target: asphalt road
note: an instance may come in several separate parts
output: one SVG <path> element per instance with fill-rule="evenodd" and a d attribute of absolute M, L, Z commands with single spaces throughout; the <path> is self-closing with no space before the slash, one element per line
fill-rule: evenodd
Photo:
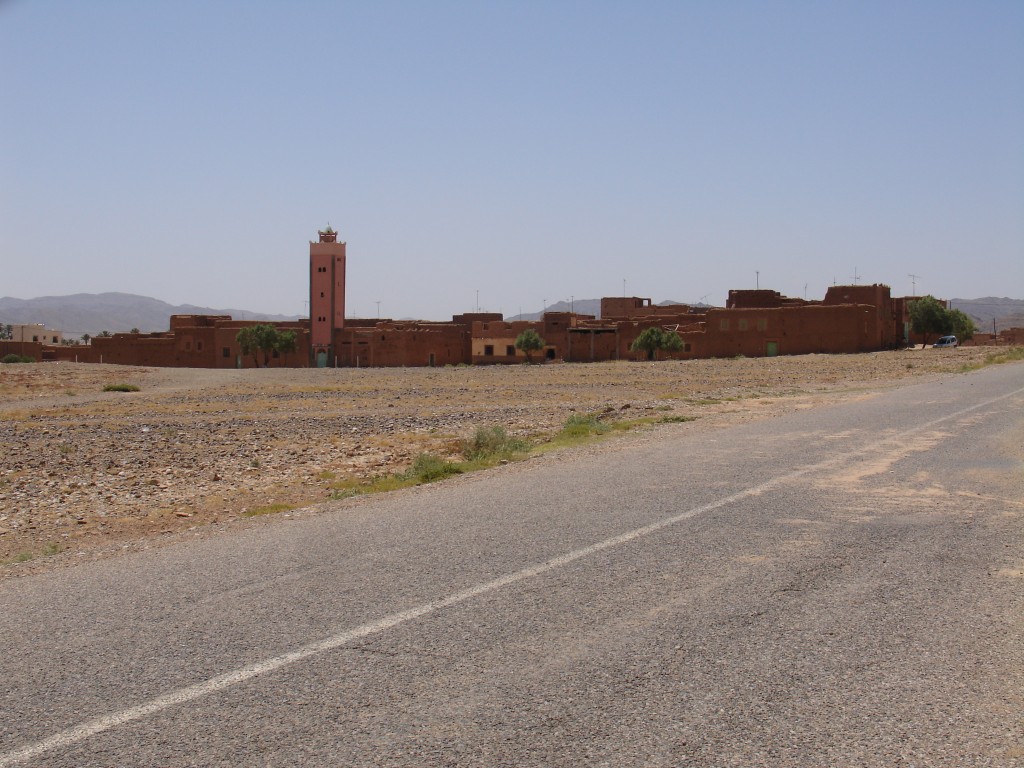
<path fill-rule="evenodd" d="M 1024 365 L 1005 365 L 719 431 L 682 423 L 570 455 L 551 456 L 385 497 L 343 502 L 330 512 L 0 584 L 0 766 L 292 766 L 296 765 L 479 766 L 1015 766 L 1024 761 Z"/>

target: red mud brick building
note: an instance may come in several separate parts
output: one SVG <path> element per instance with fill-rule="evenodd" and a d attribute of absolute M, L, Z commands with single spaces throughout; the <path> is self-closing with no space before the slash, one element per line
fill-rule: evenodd
<path fill-rule="evenodd" d="M 346 257 L 346 243 L 337 241 L 337 234 L 329 225 L 326 230 L 318 231 L 319 241 L 309 243 L 310 329 L 309 359 L 311 364 L 324 367 L 335 358 L 335 334 L 344 328 Z"/>
<path fill-rule="evenodd" d="M 900 347 L 910 338 L 908 305 L 912 297 L 893 298 L 887 285 L 832 286 L 820 302 L 788 297 L 771 290 L 732 290 L 725 308 L 682 305 L 654 305 L 648 297 L 608 297 L 601 299 L 601 317 L 565 312 L 547 312 L 537 321 L 506 321 L 497 313 L 454 314 L 450 322 L 345 319 L 346 245 L 329 226 L 309 246 L 310 318 L 272 324 L 296 334 L 297 352 L 274 356 L 268 362 L 272 367 L 379 367 L 508 364 L 525 362 L 526 356 L 514 346 L 519 333 L 533 328 L 546 343 L 532 358 L 536 361 L 589 362 L 643 358 L 629 347 L 646 328 L 658 327 L 679 333 L 683 348 L 666 356 L 680 359 L 879 351 Z M 172 315 L 168 332 L 97 337 L 88 346 L 48 346 L 35 343 L 23 351 L 10 342 L 0 342 L 0 348 L 43 359 L 159 366 L 215 368 L 257 367 L 264 360 L 242 355 L 236 338 L 239 330 L 257 322 L 232 320 L 229 316 Z"/>

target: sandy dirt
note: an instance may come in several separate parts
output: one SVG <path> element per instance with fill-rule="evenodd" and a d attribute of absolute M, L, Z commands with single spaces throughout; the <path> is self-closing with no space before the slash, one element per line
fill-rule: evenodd
<path fill-rule="evenodd" d="M 946 350 L 907 350 L 869 354 L 688 361 L 389 369 L 312 369 L 226 370 L 166 369 L 59 363 L 0 365 L 0 577 L 23 574 L 246 524 L 269 524 L 329 499 L 337 482 L 404 470 L 421 451 L 456 456 L 461 442 L 479 427 L 496 425 L 538 443 L 558 430 L 572 413 L 596 413 L 609 420 L 654 416 L 696 417 L 692 422 L 643 427 L 648 430 L 705 430 L 854 397 L 960 369 L 983 360 L 992 349 L 970 347 Z M 103 392 L 105 384 L 137 384 L 139 392 Z"/>

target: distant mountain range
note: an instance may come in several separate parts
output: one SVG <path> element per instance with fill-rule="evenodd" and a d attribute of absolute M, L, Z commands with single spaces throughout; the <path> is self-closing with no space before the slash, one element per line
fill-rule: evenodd
<path fill-rule="evenodd" d="M 136 327 L 143 333 L 169 330 L 169 316 L 177 314 L 231 315 L 233 319 L 283 321 L 299 319 L 297 315 L 271 315 L 236 309 L 220 309 L 190 305 L 173 305 L 157 299 L 138 295 L 112 292 L 97 294 L 80 294 L 42 297 L 26 300 L 9 297 L 0 298 L 0 323 L 10 324 L 42 323 L 48 328 L 62 331 L 66 336 L 73 337 L 86 333 L 95 335 L 103 331 L 127 332 Z"/>
<path fill-rule="evenodd" d="M 994 320 L 997 330 L 1015 327 L 1024 327 L 1024 300 L 994 297 L 986 297 L 975 299 L 950 299 L 951 308 L 961 310 L 977 322 L 979 332 L 992 332 Z"/>
<path fill-rule="evenodd" d="M 0 298 L 0 324 L 41 323 L 72 337 L 87 333 L 95 335 L 103 331 L 126 332 L 136 327 L 143 332 L 166 331 L 169 327 L 169 317 L 174 314 L 228 315 L 241 320 L 289 321 L 299 319 L 299 315 L 273 315 L 237 309 L 221 309 L 188 305 L 172 305 L 158 299 L 126 293 L 103 293 L 42 297 L 26 300 L 8 297 Z M 980 331 L 991 332 L 994 319 L 998 329 L 1024 326 L 1024 300 L 993 297 L 974 299 L 951 299 L 951 306 L 965 312 L 977 322 Z M 600 317 L 600 299 L 579 299 L 571 302 L 561 301 L 549 304 L 545 309 L 551 313 L 568 311 Z M 535 320 L 540 318 L 541 312 L 511 316 L 508 320 Z M 664 300 L 659 305 L 686 303 L 672 300 Z"/>

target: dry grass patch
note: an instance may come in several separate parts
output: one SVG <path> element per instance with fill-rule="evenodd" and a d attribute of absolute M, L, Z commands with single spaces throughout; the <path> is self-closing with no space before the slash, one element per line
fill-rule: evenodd
<path fill-rule="evenodd" d="M 244 517 L 251 517 L 275 514 L 292 510 L 296 507 L 292 504 L 280 503 L 273 503 L 266 505 L 257 507 L 246 510 L 243 514 Z"/>

